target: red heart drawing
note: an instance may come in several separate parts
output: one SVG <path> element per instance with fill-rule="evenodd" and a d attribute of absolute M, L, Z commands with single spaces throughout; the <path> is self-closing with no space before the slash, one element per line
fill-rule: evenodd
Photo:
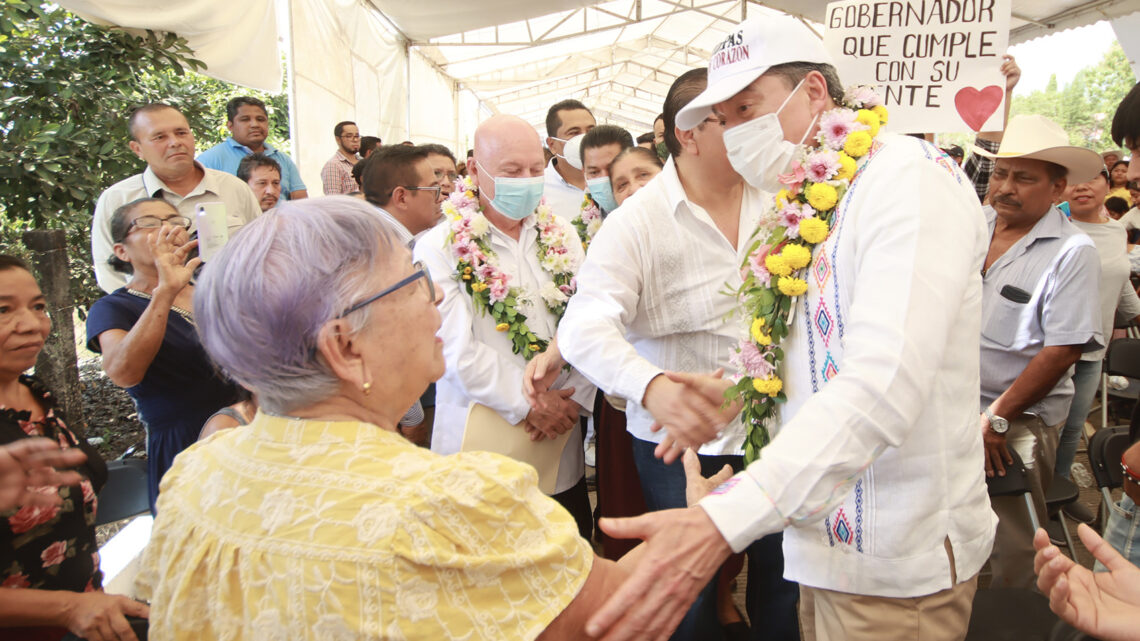
<path fill-rule="evenodd" d="M 989 118 L 997 109 L 1001 103 L 1003 96 L 1003 89 L 995 84 L 979 90 L 972 87 L 966 87 L 958 91 L 955 97 L 955 106 L 961 118 L 973 131 L 978 132 Z"/>

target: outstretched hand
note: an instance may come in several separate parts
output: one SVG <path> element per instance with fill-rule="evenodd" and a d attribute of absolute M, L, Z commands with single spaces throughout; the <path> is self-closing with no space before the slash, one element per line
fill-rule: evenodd
<path fill-rule="evenodd" d="M 78 448 L 61 449 L 59 443 L 46 438 L 37 437 L 22 439 L 0 447 L 0 512 L 20 506 L 49 507 L 60 504 L 61 500 L 58 492 L 43 492 L 36 489 L 75 485 L 81 481 L 81 475 L 72 471 L 60 472 L 54 468 L 71 468 L 86 461 L 86 454 Z"/>
<path fill-rule="evenodd" d="M 1140 569 L 1124 558 L 1088 526 L 1082 523 L 1078 528 L 1078 534 L 1082 542 L 1098 561 L 1105 565 L 1108 571 L 1095 573 L 1062 554 L 1056 546 L 1051 545 L 1045 531 L 1041 528 L 1035 533 L 1034 544 L 1037 551 L 1034 561 L 1034 569 L 1038 576 L 1037 587 L 1050 599 L 1050 608 L 1064 620 L 1080 630 L 1105 641 L 1140 641 L 1140 628 L 1135 624 L 1140 618 Z"/>
<path fill-rule="evenodd" d="M 586 632 L 592 637 L 601 637 L 603 641 L 652 640 L 667 640 L 698 595 L 732 551 L 707 514 L 699 506 L 685 509 L 664 510 L 626 519 L 601 519 L 600 526 L 608 534 L 616 538 L 636 538 L 646 541 L 639 549 L 643 549 L 632 574 L 587 623 Z"/>
<path fill-rule="evenodd" d="M 187 260 L 190 252 L 198 246 L 198 240 L 185 242 L 185 230 L 181 227 L 165 224 L 147 237 L 158 274 L 158 282 L 155 288 L 155 294 L 162 292 L 174 296 L 189 284 L 195 271 L 202 261 L 199 257 Z"/>
<path fill-rule="evenodd" d="M 694 506 L 714 489 L 733 476 L 733 471 L 730 465 L 726 464 L 714 475 L 706 478 L 702 474 L 701 464 L 698 456 L 694 450 L 688 448 L 682 456 L 682 460 L 686 479 L 686 500 L 689 507 Z"/>

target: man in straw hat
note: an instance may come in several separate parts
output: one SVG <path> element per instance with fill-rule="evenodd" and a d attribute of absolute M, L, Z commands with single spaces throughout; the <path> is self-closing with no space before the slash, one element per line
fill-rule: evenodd
<path fill-rule="evenodd" d="M 783 188 L 797 193 L 808 172 L 812 182 L 805 203 L 796 196 L 798 232 L 788 222 L 784 237 L 813 246 L 800 282 L 788 290 L 795 313 L 787 319 L 788 335 L 778 341 L 784 358 L 776 371 L 786 397 L 769 427 L 774 436 L 750 465 L 692 508 L 602 524 L 610 534 L 647 539 L 647 551 L 634 575 L 590 621 L 594 633 L 610 628 L 608 639 L 659 638 L 726 555 L 771 532 L 784 531 L 785 577 L 801 584 L 800 621 L 806 639 L 962 639 L 966 631 L 977 574 L 989 555 L 996 525 L 980 467 L 982 448 L 976 409 L 982 288 L 980 272 L 986 249 L 985 220 L 973 189 L 959 169 L 928 142 L 879 132 L 884 112 L 865 89 L 844 92 L 826 50 L 806 25 L 789 17 L 758 16 L 744 22 L 713 52 L 707 89 L 677 114 L 677 130 L 691 129 L 712 113 L 725 121 L 724 139 L 731 165 L 752 185 L 774 193 Z M 727 386 L 707 376 L 677 376 L 715 400 Z M 760 220 L 787 219 L 787 207 L 767 210 Z M 758 344 L 778 340 L 761 329 Z M 770 282 L 784 269 L 775 260 Z M 692 443 L 695 433 L 675 437 Z M 859 103 L 864 110 L 837 109 Z M 781 192 L 775 207 L 790 197 Z"/>
<path fill-rule="evenodd" d="M 1040 524 L 1047 520 L 1044 498 L 1053 476 L 1060 427 L 1064 424 L 1074 392 L 1071 370 L 1083 352 L 1096 350 L 1103 345 L 1098 298 L 1100 264 L 1094 243 L 1053 205 L 1068 185 L 1092 180 L 1104 167 L 1097 152 L 1069 145 L 1067 133 L 1051 120 L 1034 114 L 1011 118 L 996 155 L 976 148 L 975 152 L 996 159 L 989 185 L 989 204 L 985 209 L 991 237 L 983 269 L 983 297 L 981 339 L 981 427 L 985 449 L 985 471 L 988 476 L 1005 475 L 1011 448 L 1016 450 L 1029 472 L 1028 480 Z M 1032 528 L 1024 501 L 1019 497 L 995 497 L 992 503 L 1000 519 L 992 558 L 993 586 L 1031 588 L 1034 582 Z"/>

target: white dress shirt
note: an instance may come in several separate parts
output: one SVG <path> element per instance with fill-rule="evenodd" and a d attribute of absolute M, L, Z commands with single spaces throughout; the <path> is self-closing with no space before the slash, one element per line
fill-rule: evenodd
<path fill-rule="evenodd" d="M 555 166 L 556 161 L 566 162 L 553 157 L 545 169 L 544 200 L 551 208 L 554 214 L 568 221 L 572 220 L 579 215 L 585 192 L 566 181 L 558 172 Z"/>
<path fill-rule="evenodd" d="M 745 184 L 735 249 L 716 226 L 705 210 L 687 199 L 671 158 L 661 173 L 609 215 L 592 242 L 586 260 L 578 275 L 578 289 L 559 328 L 559 344 L 562 355 L 601 389 L 627 400 L 627 430 L 638 439 L 658 443 L 666 433 L 650 431 L 655 419 L 641 404 L 650 381 L 665 370 L 708 373 L 722 366 L 731 373 L 730 355 L 747 332 L 738 316 L 732 316 L 738 306 L 734 298 L 723 293 L 727 287 L 735 288 L 742 284 L 740 270 L 766 194 Z M 704 455 L 743 454 L 744 430 L 738 417 L 714 440 L 698 450 Z"/>
<path fill-rule="evenodd" d="M 181 215 L 191 219 L 190 233 L 196 230 L 195 206 L 200 203 L 221 202 L 225 204 L 230 236 L 262 213 L 258 200 L 246 183 L 227 173 L 203 167 L 195 161 L 196 165 L 205 172 L 203 179 L 190 193 L 183 197 L 169 189 L 148 166 L 144 171 L 114 184 L 102 193 L 96 204 L 91 231 L 92 253 L 97 282 L 101 289 L 109 293 L 125 285 L 128 277 L 112 269 L 107 261 L 113 253 L 114 242 L 111 236 L 111 219 L 116 209 L 125 204 L 141 198 L 156 197 L 170 202 Z"/>
<path fill-rule="evenodd" d="M 526 363 L 522 355 L 514 354 L 507 333 L 496 331 L 496 321 L 488 314 L 475 312 L 471 298 L 461 287 L 455 273 L 456 261 L 447 242 L 451 225 L 444 223 L 433 228 L 416 243 L 413 256 L 425 265 L 444 298 L 440 306 L 442 326 L 438 334 L 444 342 L 445 374 L 436 384 L 436 409 L 432 439 L 432 450 L 445 455 L 459 452 L 470 404 L 477 402 L 492 408 L 511 424 L 522 422 L 531 409 L 522 389 Z M 527 317 L 527 325 L 536 336 L 547 340 L 555 335 L 556 320 L 538 294 L 542 285 L 552 279 L 541 267 L 538 256 L 538 236 L 532 215 L 523 221 L 519 240 L 515 240 L 491 224 L 487 240 L 497 256 L 497 266 L 511 277 L 509 286 L 524 288 L 536 301 L 522 310 Z M 576 424 L 561 457 L 555 493 L 565 492 L 581 479 L 584 469 L 581 426 Z M 572 399 L 581 405 L 585 414 L 590 414 L 596 388 L 582 375 L 572 370 L 562 374 L 551 389 L 576 388 Z M 569 249 L 580 263 L 582 253 L 580 242 L 569 242 Z M 571 239 L 577 240 L 576 230 L 564 219 L 555 219 L 569 231 Z"/>
<path fill-rule="evenodd" d="M 882 148 L 870 158 L 839 204 L 836 226 L 828 240 L 814 249 L 808 287 L 835 293 L 825 299 L 830 316 L 804 313 L 804 297 L 797 299 L 797 312 L 783 345 L 786 357 L 783 375 L 787 400 L 779 413 L 783 423 L 758 460 L 700 502 L 731 546 L 738 551 L 762 536 L 784 529 L 785 577 L 807 586 L 857 594 L 898 598 L 926 595 L 952 587 L 945 540 L 951 543 L 959 582 L 974 577 L 990 554 L 996 525 L 985 485 L 978 405 L 982 286 L 980 270 L 988 248 L 985 219 L 967 177 L 932 145 L 912 138 L 882 134 Z M 824 354 L 837 345 L 842 349 L 830 373 Z M 825 327 L 829 348 L 817 333 L 811 342 L 808 324 Z M 832 536 L 841 522 L 847 542 Z"/>

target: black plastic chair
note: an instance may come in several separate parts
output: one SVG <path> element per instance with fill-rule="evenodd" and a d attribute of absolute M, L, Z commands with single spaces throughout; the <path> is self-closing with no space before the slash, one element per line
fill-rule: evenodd
<path fill-rule="evenodd" d="M 149 511 L 149 499 L 147 479 L 147 461 L 139 459 L 118 459 L 108 462 L 108 478 L 98 497 L 98 507 L 96 515 L 96 526 L 103 525 L 145 513 Z"/>
<path fill-rule="evenodd" d="M 1122 338 L 1110 342 L 1106 351 L 1102 373 L 1101 388 L 1101 399 L 1102 427 L 1108 426 L 1108 410 L 1110 397 L 1123 400 L 1134 401 L 1140 396 L 1136 384 L 1130 385 L 1126 390 L 1115 390 L 1110 388 L 1108 384 L 1108 376 L 1120 376 L 1130 379 L 1134 382 L 1140 378 L 1140 339 L 1132 338 Z"/>
<path fill-rule="evenodd" d="M 1028 473 L 1018 453 L 1010 447 L 1009 451 L 1013 460 L 1012 464 L 1005 464 L 1005 476 L 996 476 L 986 478 L 988 493 L 991 497 L 1023 495 L 1034 532 L 1040 527 L 1027 478 Z"/>
<path fill-rule="evenodd" d="M 1049 609 L 1048 599 L 1035 591 L 1018 588 L 992 588 L 978 590 L 973 598 L 971 616 L 965 641 L 1048 641 L 1059 618 Z M 987 487 L 990 497 L 1023 495 L 1034 532 L 1040 527 L 1027 478 L 1028 473 L 1017 451 L 1009 450 L 1014 463 L 1005 465 L 1006 476 L 987 477 Z"/>
<path fill-rule="evenodd" d="M 1079 488 L 1067 478 L 1059 475 L 1054 475 L 1045 496 L 1046 509 L 1050 518 L 1056 517 L 1060 523 L 1065 540 L 1071 556 L 1075 558 L 1075 550 L 1062 508 L 1079 499 Z"/>
<path fill-rule="evenodd" d="M 1101 512 L 1101 524 L 1107 523 L 1109 506 L 1113 503 L 1111 490 L 1122 486 L 1123 476 L 1120 461 L 1124 451 L 1130 446 L 1129 426 L 1103 428 L 1097 431 L 1089 442 L 1088 455 L 1094 478 L 1102 493 Z"/>

